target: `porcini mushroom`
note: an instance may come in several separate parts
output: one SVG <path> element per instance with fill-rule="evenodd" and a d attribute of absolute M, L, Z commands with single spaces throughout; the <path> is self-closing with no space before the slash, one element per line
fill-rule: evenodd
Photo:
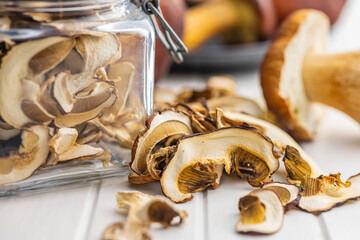
<path fill-rule="evenodd" d="M 2 117 L 6 122 L 14 127 L 19 128 L 23 127 L 25 124 L 35 122 L 29 118 L 24 111 L 22 103 L 25 98 L 31 95 L 24 88 L 30 84 L 24 84 L 24 81 L 30 81 L 25 79 L 30 75 L 42 72 L 44 68 L 48 69 L 54 66 L 55 61 L 53 61 L 49 64 L 37 65 L 36 70 L 30 63 L 34 57 L 38 62 L 46 59 L 42 58 L 37 54 L 43 55 L 44 51 L 49 51 L 55 54 L 60 54 L 53 57 L 59 62 L 66 56 L 67 51 L 58 51 L 59 46 L 62 47 L 64 46 L 71 47 L 73 43 L 73 39 L 64 37 L 51 37 L 38 40 L 25 42 L 12 47 L 10 51 L 2 58 L 2 63 L 0 69 L 0 113 Z M 32 93 L 31 97 L 36 96 L 36 93 Z M 37 88 L 40 92 L 40 87 Z"/>
<path fill-rule="evenodd" d="M 301 197 L 301 193 L 302 191 L 301 187 L 291 184 L 276 182 L 268 182 L 261 186 L 262 189 L 266 189 L 271 190 L 276 193 L 281 201 L 284 208 L 285 213 L 286 212 L 295 207 L 299 202 Z"/>
<path fill-rule="evenodd" d="M 246 176 L 247 181 L 254 186 L 259 186 L 265 182 L 269 181 L 269 177 L 278 169 L 279 163 L 273 154 L 273 143 L 254 128 L 239 126 L 218 129 L 207 133 L 190 135 L 179 140 L 177 144 L 171 159 L 166 167 L 160 180 L 163 192 L 168 197 L 175 202 L 185 202 L 192 198 L 192 192 L 201 191 L 208 187 L 216 181 L 217 177 L 214 166 L 220 164 L 225 165 L 225 170 L 228 174 L 234 171 L 240 176 Z"/>
<path fill-rule="evenodd" d="M 302 181 L 301 185 L 304 189 L 302 196 L 299 203 L 298 202 L 298 207 L 302 210 L 313 213 L 319 213 L 331 210 L 333 208 L 358 199 L 360 198 L 360 174 L 350 177 L 345 183 L 341 181 L 339 172 L 338 174 L 331 174 L 328 176 L 321 176 L 317 178 L 307 178 Z"/>
<path fill-rule="evenodd" d="M 138 192 L 117 192 L 116 197 L 119 210 L 128 215 L 125 224 L 117 223 L 110 225 L 103 233 L 102 239 L 107 240 L 121 240 L 136 239 L 140 240 L 151 239 L 148 229 L 152 223 L 162 224 L 160 225 L 165 228 L 174 225 L 182 224 L 187 215 L 186 211 L 180 211 L 174 208 L 169 200 L 160 196 L 154 196 Z"/>
<path fill-rule="evenodd" d="M 193 133 L 191 125 L 191 121 L 189 116 L 182 112 L 171 109 L 167 109 L 161 112 L 155 113 L 146 121 L 146 129 L 140 133 L 134 143 L 132 150 L 132 158 L 130 164 L 131 169 L 138 175 L 145 175 L 149 174 L 154 171 L 148 171 L 148 162 L 150 158 L 150 155 L 155 147 L 161 142 L 172 136 L 177 136 L 179 139 L 183 136 L 188 135 Z"/>
<path fill-rule="evenodd" d="M 243 233 L 270 234 L 274 233 L 280 230 L 283 222 L 284 211 L 282 203 L 277 194 L 273 191 L 269 189 L 258 189 L 253 191 L 244 197 L 240 198 L 239 202 L 240 218 L 236 226 L 236 231 Z"/>
<path fill-rule="evenodd" d="M 360 57 L 360 53 L 334 54 L 327 54 L 326 49 L 330 23 L 328 17 L 320 11 L 307 9 L 298 11 L 289 16 L 282 24 L 268 50 L 261 67 L 261 83 L 265 99 L 270 110 L 274 112 L 285 128 L 296 138 L 300 140 L 310 140 L 314 135 L 317 123 L 322 112 L 316 103 L 320 103 L 334 107 L 346 113 L 360 123 L 360 96 L 359 92 L 360 86 L 358 61 Z"/>
<path fill-rule="evenodd" d="M 16 182 L 24 179 L 28 177 L 39 167 L 44 164 L 48 156 L 49 152 L 49 148 L 48 144 L 49 138 L 48 128 L 44 126 L 38 125 L 22 131 L 22 142 L 19 148 L 18 152 L 10 154 L 10 156 L 0 158 L 0 185 L 8 183 Z"/>

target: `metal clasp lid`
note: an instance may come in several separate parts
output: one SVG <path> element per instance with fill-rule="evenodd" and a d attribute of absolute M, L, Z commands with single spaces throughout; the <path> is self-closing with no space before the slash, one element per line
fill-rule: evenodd
<path fill-rule="evenodd" d="M 186 54 L 188 51 L 187 47 L 184 44 L 179 37 L 163 17 L 161 10 L 159 6 L 159 0 L 131 0 L 136 6 L 141 7 L 144 12 L 149 15 L 157 36 L 162 44 L 168 51 L 171 55 L 176 63 L 182 63 L 184 59 L 182 54 Z"/>

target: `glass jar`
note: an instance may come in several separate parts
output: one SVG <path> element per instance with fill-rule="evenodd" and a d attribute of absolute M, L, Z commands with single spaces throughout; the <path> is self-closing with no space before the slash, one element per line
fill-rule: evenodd
<path fill-rule="evenodd" d="M 74 1 L 64 0 L 10 1 L 0 1 L 0 194 L 4 195 L 49 187 L 53 187 L 116 176 L 127 173 L 127 163 L 130 159 L 130 150 L 134 139 L 143 128 L 146 117 L 152 112 L 155 38 L 152 24 L 147 15 L 129 0 L 82 0 Z"/>

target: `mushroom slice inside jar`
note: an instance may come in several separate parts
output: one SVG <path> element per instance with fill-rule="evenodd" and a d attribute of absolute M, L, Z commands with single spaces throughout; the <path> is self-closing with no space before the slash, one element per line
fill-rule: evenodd
<path fill-rule="evenodd" d="M 264 189 L 268 189 L 273 191 L 277 194 L 283 205 L 285 212 L 293 208 L 299 203 L 301 196 L 302 189 L 298 186 L 291 184 L 276 182 L 268 182 L 270 183 L 266 183 L 260 188 Z"/>
<path fill-rule="evenodd" d="M 239 199 L 240 218 L 236 226 L 236 231 L 243 233 L 270 234 L 274 233 L 280 230 L 282 226 L 284 214 L 283 206 L 281 201 L 276 193 L 270 190 L 266 189 L 258 189 L 251 192 L 247 195 Z"/>
<path fill-rule="evenodd" d="M 125 239 L 151 239 L 151 237 L 148 230 L 152 223 L 157 223 L 166 228 L 172 225 L 182 224 L 187 215 L 186 211 L 180 211 L 174 208 L 169 200 L 160 196 L 154 196 L 138 192 L 118 192 L 116 195 L 118 207 L 121 212 L 127 214 L 127 218 L 125 224 L 117 223 L 109 226 L 104 232 L 102 238 L 108 240 L 112 239 L 116 240 Z"/>
<path fill-rule="evenodd" d="M 95 74 L 99 68 L 104 67 L 117 61 L 121 56 L 121 44 L 118 38 L 115 34 L 106 34 L 100 37 L 88 35 L 83 35 L 77 38 L 75 46 L 77 52 L 81 55 L 84 60 L 84 67 L 80 73 L 72 75 L 69 81 L 69 85 L 68 86 L 70 93 L 74 94 L 83 89 L 95 83 L 97 79 L 93 78 L 89 78 L 89 76 L 95 76 Z"/>
<path fill-rule="evenodd" d="M 146 122 L 146 129 L 140 133 L 134 143 L 132 150 L 132 159 L 130 163 L 130 166 L 133 171 L 139 175 L 148 174 L 148 162 L 151 154 L 156 146 L 168 138 L 175 135 L 179 137 L 192 134 L 192 130 L 190 117 L 186 114 L 182 112 L 171 109 L 166 109 L 166 110 L 159 112 L 153 114 Z"/>
<path fill-rule="evenodd" d="M 193 197 L 191 193 L 202 190 L 214 183 L 218 176 L 214 171 L 214 166 L 220 164 L 225 166 L 225 170 L 228 174 L 233 171 L 240 176 L 245 176 L 248 182 L 253 186 L 259 186 L 265 182 L 269 181 L 270 176 L 279 168 L 279 161 L 273 156 L 273 145 L 271 141 L 255 129 L 243 126 L 218 129 L 207 133 L 190 135 L 181 139 L 177 142 L 176 148 L 168 164 L 163 172 L 161 179 L 162 190 L 165 195 L 175 202 L 184 202 L 189 200 Z"/>
<path fill-rule="evenodd" d="M 2 121 L 0 116 L 0 140 L 7 140 L 19 134 L 21 130 L 14 128 L 8 124 Z"/>
<path fill-rule="evenodd" d="M 49 142 L 50 150 L 54 155 L 50 158 L 49 164 L 55 164 L 58 162 L 63 162 L 73 160 L 78 160 L 97 159 L 103 162 L 106 167 L 111 158 L 108 152 L 103 150 L 102 148 L 98 148 L 85 144 L 78 144 L 76 141 L 78 137 L 78 131 L 74 128 L 60 128 L 57 134 L 52 137 Z"/>
<path fill-rule="evenodd" d="M 49 140 L 48 127 L 38 125 L 22 131 L 21 138 L 22 136 L 22 142 L 19 148 L 18 152 L 10 154 L 10 156 L 0 158 L 0 185 L 8 183 L 16 182 L 24 179 L 28 177 L 39 167 L 44 164 L 48 156 L 49 150 L 48 142 Z"/>
<path fill-rule="evenodd" d="M 28 94 L 23 89 L 24 85 L 24 81 L 28 75 L 32 72 L 30 64 L 32 58 L 45 49 L 57 49 L 57 45 L 67 42 L 72 42 L 72 38 L 62 37 L 49 37 L 41 40 L 29 41 L 13 46 L 9 52 L 2 59 L 2 63 L 0 69 L 0 109 L 2 118 L 9 124 L 16 128 L 20 128 L 29 123 L 33 122 L 23 111 L 22 106 L 22 102 L 24 98 L 24 94 Z"/>
<path fill-rule="evenodd" d="M 118 96 L 113 106 L 104 112 L 103 116 L 100 117 L 103 122 L 115 122 L 111 119 L 116 119 L 120 114 L 123 110 L 130 91 L 130 89 L 132 82 L 133 76 L 135 72 L 135 68 L 133 64 L 129 62 L 119 62 L 113 64 L 109 66 L 108 75 L 109 79 L 115 82 L 115 87 L 118 91 Z M 120 79 L 117 82 L 116 79 Z"/>
<path fill-rule="evenodd" d="M 59 127 L 73 127 L 87 121 L 95 118 L 105 109 L 111 107 L 114 103 L 117 97 L 117 91 L 111 86 L 106 87 L 101 87 L 92 89 L 90 95 L 82 97 L 77 97 L 71 112 L 67 114 L 59 114 L 55 119 L 55 125 Z M 99 85 L 103 83 L 98 83 L 95 85 Z"/>

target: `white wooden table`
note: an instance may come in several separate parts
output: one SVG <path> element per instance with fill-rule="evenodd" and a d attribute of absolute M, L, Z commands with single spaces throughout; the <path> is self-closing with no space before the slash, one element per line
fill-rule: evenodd
<path fill-rule="evenodd" d="M 152 194 L 161 194 L 160 185 L 156 183 L 140 186 L 129 185 L 126 178 L 93 183 L 86 186 L 34 195 L 0 198 L 0 240 L 20 239 L 33 240 L 71 240 L 100 239 L 101 234 L 105 227 L 114 222 L 125 219 L 116 211 L 115 193 L 120 190 L 137 190 Z M 219 188 L 214 191 L 211 190 L 195 194 L 194 200 L 177 206 L 187 211 L 189 215 L 184 225 L 165 229 L 151 229 L 152 239 L 194 239 L 198 240 L 225 239 L 354 239 L 360 239 L 360 201 L 343 206 L 326 213 L 316 216 L 296 210 L 288 212 L 285 217 L 283 227 L 278 233 L 268 236 L 250 236 L 237 234 L 234 229 L 239 213 L 237 207 L 239 198 L 249 192 L 251 188 L 246 182 L 232 176 L 224 176 Z M 360 172 L 360 129 L 358 124 L 346 116 L 334 110 L 329 110 L 324 120 L 321 124 L 316 139 L 310 143 L 303 144 L 304 148 L 319 164 L 323 169 L 330 173 L 341 172 L 343 181 L 350 176 Z M 333 30 L 331 48 L 336 51 L 360 49 L 360 1 L 353 0 L 348 3 L 341 19 Z M 238 80 L 239 93 L 252 97 L 260 97 L 261 93 L 258 81 L 258 74 L 255 70 L 243 73 L 233 73 L 234 77 Z M 208 76 L 198 74 L 196 75 L 178 75 L 169 77 L 168 81 L 162 83 L 163 87 L 183 86 L 202 87 Z M 283 180 L 285 175 L 284 168 L 276 174 L 275 179 Z"/>

